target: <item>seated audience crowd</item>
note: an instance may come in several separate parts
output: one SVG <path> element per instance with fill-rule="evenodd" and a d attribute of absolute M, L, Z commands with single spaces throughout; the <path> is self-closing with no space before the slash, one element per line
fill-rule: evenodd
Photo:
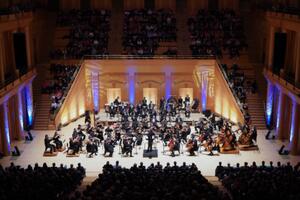
<path fill-rule="evenodd" d="M 300 163 L 299 163 L 293 167 L 288 162 L 285 166 L 278 161 L 277 166 L 273 166 L 273 162 L 272 161 L 268 167 L 263 160 L 261 167 L 260 165 L 258 167 L 254 161 L 251 167 L 246 163 L 241 167 L 238 163 L 236 167 L 227 166 L 222 166 L 222 163 L 219 163 L 219 165 L 216 169 L 216 176 L 221 180 L 223 184 L 231 193 L 234 200 L 244 200 L 263 199 L 268 200 L 275 199 L 296 200 L 300 199 L 300 192 L 299 188 L 300 182 Z"/>
<path fill-rule="evenodd" d="M 75 73 L 79 67 L 80 66 L 72 65 L 52 64 L 50 67 L 50 71 L 53 78 L 51 80 L 47 80 L 43 82 L 42 87 L 42 93 L 51 95 L 51 113 L 53 114 L 57 108 L 59 108 L 64 99 L 63 100 L 64 95 L 71 84 L 75 76 Z"/>
<path fill-rule="evenodd" d="M 248 110 L 248 106 L 246 102 L 247 96 L 247 91 L 251 92 L 252 93 L 256 93 L 257 89 L 257 85 L 255 80 L 253 81 L 247 81 L 243 72 L 239 71 L 240 67 L 236 64 L 233 64 L 229 70 L 226 64 L 222 64 L 222 67 L 227 76 L 228 80 L 227 80 L 230 87 L 233 93 L 236 97 L 238 101 L 240 107 L 245 117 L 246 122 L 249 122 L 250 118 L 250 116 Z"/>
<path fill-rule="evenodd" d="M 132 55 L 154 55 L 158 47 L 160 42 L 171 42 L 176 41 L 176 21 L 175 16 L 172 10 L 166 10 L 162 9 L 157 11 L 151 10 L 139 9 L 141 10 L 133 10 L 125 11 L 124 15 L 123 40 L 123 48 L 125 54 Z M 164 53 L 168 55 L 173 55 L 178 52 L 170 49 L 170 51 Z"/>
<path fill-rule="evenodd" d="M 98 179 L 93 182 L 91 186 L 87 186 L 86 190 L 81 194 L 77 194 L 79 195 L 75 198 L 84 200 L 89 199 L 107 199 L 111 200 L 118 199 L 129 199 L 136 200 L 134 199 L 165 200 L 189 200 L 212 199 L 221 199 L 225 200 L 229 197 L 208 182 L 208 180 L 203 177 L 195 164 L 189 165 L 184 164 L 181 166 L 176 165 L 176 161 L 172 167 L 169 163 L 164 167 L 158 162 L 156 165 L 152 164 L 148 167 L 145 167 L 142 162 L 138 165 L 134 164 L 130 169 L 121 167 L 117 161 L 115 167 L 108 162 L 103 168 L 103 174 L 99 174 Z"/>
<path fill-rule="evenodd" d="M 51 56 L 53 59 L 70 58 L 74 58 L 78 59 L 85 55 L 108 55 L 108 42 L 110 27 L 110 19 L 111 13 L 106 10 L 88 10 L 84 11 L 78 10 L 72 10 L 68 12 L 60 12 L 57 19 L 57 26 L 64 27 L 70 27 L 70 34 L 63 37 L 65 39 L 69 39 L 69 43 L 64 50 L 58 49 L 52 52 Z"/>
<path fill-rule="evenodd" d="M 195 17 L 188 19 L 188 24 L 192 42 L 190 46 L 193 56 L 202 55 L 211 55 L 222 56 L 222 51 L 227 51 L 231 58 L 238 57 L 239 53 L 242 49 L 247 48 L 246 40 L 244 34 L 243 24 L 241 18 L 237 15 L 231 10 L 215 11 L 210 11 L 200 10 Z"/>
<path fill-rule="evenodd" d="M 79 163 L 76 168 L 71 165 L 70 168 L 65 167 L 61 164 L 58 168 L 54 163 L 50 168 L 44 163 L 42 167 L 37 164 L 33 166 L 29 165 L 26 169 L 19 166 L 16 166 L 12 163 L 9 167 L 5 168 L 0 165 L 0 199 L 3 200 L 23 199 L 24 200 L 48 200 L 63 199 L 69 196 L 70 193 L 74 191 L 81 182 L 85 175 L 85 170 Z"/>
<path fill-rule="evenodd" d="M 17 14 L 19 13 L 33 11 L 35 10 L 35 5 L 32 3 L 27 2 L 25 3 L 19 3 L 11 5 L 8 7 L 0 8 L 0 16 L 3 15 Z"/>

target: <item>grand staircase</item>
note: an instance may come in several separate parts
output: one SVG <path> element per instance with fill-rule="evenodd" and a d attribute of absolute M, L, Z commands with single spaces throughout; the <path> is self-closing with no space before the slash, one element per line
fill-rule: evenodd
<path fill-rule="evenodd" d="M 251 116 L 252 124 L 259 130 L 265 130 L 266 128 L 264 110 L 263 103 L 262 99 L 258 93 L 253 94 L 249 93 L 247 95 L 247 102 L 249 109 L 249 113 Z"/>
<path fill-rule="evenodd" d="M 255 125 L 258 130 L 264 130 L 266 129 L 264 113 L 264 109 L 263 102 L 262 98 L 259 93 L 252 94 L 250 90 L 247 93 L 247 98 L 246 103 L 248 104 L 248 108 L 250 116 L 251 116 L 252 124 L 254 127 Z M 249 59 L 247 51 L 243 51 L 238 59 L 230 59 L 226 53 L 224 57 L 221 61 L 222 63 L 226 63 L 227 64 L 229 68 L 235 63 L 239 65 L 239 72 L 243 72 L 245 76 L 246 80 L 246 82 L 256 80 L 255 70 Z"/>
<path fill-rule="evenodd" d="M 49 125 L 50 119 L 50 115 L 49 111 L 50 111 L 51 102 L 50 98 L 48 94 L 42 94 L 41 91 L 41 84 L 42 86 L 44 80 L 50 79 L 49 68 L 49 64 L 45 64 L 47 65 L 41 65 L 37 67 L 37 72 L 38 74 L 36 79 L 34 80 L 33 85 L 33 95 L 35 111 L 34 122 L 34 127 L 32 127 L 36 130 L 50 130 L 55 128 L 50 126 Z"/>

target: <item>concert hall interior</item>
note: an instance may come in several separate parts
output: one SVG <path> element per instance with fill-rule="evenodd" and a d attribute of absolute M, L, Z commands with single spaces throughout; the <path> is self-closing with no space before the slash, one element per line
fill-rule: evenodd
<path fill-rule="evenodd" d="M 60 199 L 64 200 L 113 199 L 213 199 L 237 200 L 246 199 L 300 199 L 300 2 L 295 0 L 67 0 L 0 0 L 0 199 Z"/>

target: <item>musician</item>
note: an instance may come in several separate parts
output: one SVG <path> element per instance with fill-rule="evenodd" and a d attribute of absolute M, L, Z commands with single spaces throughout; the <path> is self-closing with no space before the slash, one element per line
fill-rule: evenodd
<path fill-rule="evenodd" d="M 107 153 L 109 153 L 109 157 L 112 157 L 113 155 L 114 149 L 115 145 L 114 147 L 114 141 L 112 139 L 108 138 L 104 141 L 104 155 L 105 157 Z"/>
<path fill-rule="evenodd" d="M 119 96 L 116 96 L 118 97 L 114 100 L 113 104 L 117 107 L 118 107 L 120 103 L 119 98 Z"/>
<path fill-rule="evenodd" d="M 135 136 L 136 138 L 136 144 L 134 144 L 138 146 L 142 145 L 143 137 L 142 132 L 141 134 L 141 130 L 138 130 Z"/>
<path fill-rule="evenodd" d="M 163 96 L 160 100 L 160 111 L 161 111 L 165 109 L 166 100 Z"/>
<path fill-rule="evenodd" d="M 152 127 L 147 135 L 148 145 L 147 152 L 151 152 L 153 150 L 152 147 L 154 139 L 155 133 L 154 135 L 153 129 Z"/>
<path fill-rule="evenodd" d="M 181 152 L 180 151 L 180 144 L 179 140 L 174 137 L 170 137 L 172 138 L 170 139 L 168 145 L 170 153 L 171 151 L 171 156 L 174 157 L 175 155 L 175 151 Z"/>
<path fill-rule="evenodd" d="M 134 113 L 135 109 L 133 104 L 131 104 L 129 105 L 129 109 L 128 113 L 129 111 L 129 116 L 131 116 L 132 117 Z"/>
<path fill-rule="evenodd" d="M 176 123 L 181 124 L 183 123 L 183 119 L 181 118 L 180 114 L 178 114 L 175 120 Z"/>
<path fill-rule="evenodd" d="M 192 103 L 192 109 L 193 111 L 197 111 L 198 105 L 199 107 L 199 100 L 196 98 L 195 97 Z"/>
<path fill-rule="evenodd" d="M 63 145 L 63 143 L 60 139 L 60 136 L 56 130 L 53 137 L 53 140 L 55 145 L 55 149 L 61 149 Z"/>
<path fill-rule="evenodd" d="M 74 155 L 78 153 L 79 153 L 80 145 L 80 140 L 79 138 L 81 137 L 77 136 L 76 138 L 70 138 L 69 141 L 69 147 L 67 151 L 68 154 L 70 155 L 70 154 Z"/>
<path fill-rule="evenodd" d="M 106 134 L 108 138 L 111 138 L 111 133 L 112 135 L 113 130 L 111 126 L 108 126 L 105 130 L 105 136 Z"/>
<path fill-rule="evenodd" d="M 88 140 L 86 147 L 87 153 L 90 153 L 89 158 L 91 158 L 94 154 L 97 155 L 98 151 L 98 147 L 96 142 L 94 140 L 94 142 L 90 140 Z"/>
<path fill-rule="evenodd" d="M 143 109 L 147 109 L 147 101 L 146 97 L 143 97 L 142 103 L 142 107 Z"/>
<path fill-rule="evenodd" d="M 111 103 L 109 107 L 109 112 L 110 118 L 116 117 L 115 116 L 116 112 L 116 108 L 114 104 L 115 103 Z"/>
<path fill-rule="evenodd" d="M 132 138 L 131 137 L 127 137 L 127 136 L 123 139 L 122 144 L 123 142 L 122 150 L 122 154 L 126 154 L 127 157 L 129 153 L 130 157 L 132 157 L 132 151 L 134 143 Z"/>
<path fill-rule="evenodd" d="M 189 151 L 190 156 L 194 156 L 195 155 L 195 151 L 199 150 L 198 149 L 198 145 L 196 140 L 194 139 L 189 139 L 186 145 L 187 149 L 188 153 Z"/>
<path fill-rule="evenodd" d="M 190 104 L 190 99 L 189 95 L 186 95 L 184 102 L 186 108 L 187 104 Z"/>
<path fill-rule="evenodd" d="M 190 111 L 190 106 L 189 102 L 185 104 L 185 116 L 186 118 L 190 118 L 191 110 Z"/>
<path fill-rule="evenodd" d="M 53 152 L 53 151 L 57 150 L 55 149 L 55 145 L 51 144 L 51 141 L 54 139 L 50 138 L 46 133 L 44 140 L 45 150 L 46 153 L 47 149 L 51 149 L 50 150 L 51 155 Z"/>
<path fill-rule="evenodd" d="M 180 96 L 177 101 L 178 105 L 178 109 L 182 109 L 183 105 L 183 100 L 181 96 Z"/>

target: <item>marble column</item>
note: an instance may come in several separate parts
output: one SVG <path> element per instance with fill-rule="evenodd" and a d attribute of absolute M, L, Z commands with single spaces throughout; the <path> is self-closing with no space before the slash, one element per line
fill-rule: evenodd
<path fill-rule="evenodd" d="M 284 131 L 287 131 L 285 130 L 284 129 L 284 117 L 286 102 L 286 97 L 283 93 L 279 87 L 279 98 L 277 112 L 276 132 L 276 137 L 279 139 L 283 139 L 284 135 Z"/>
<path fill-rule="evenodd" d="M 299 104 L 295 101 L 293 101 L 292 104 L 292 117 L 290 133 L 290 139 L 289 137 L 291 147 L 290 150 L 291 150 L 291 154 L 296 155 L 300 154 L 300 149 L 296 147 L 299 146 L 300 142 L 299 143 L 300 135 L 299 137 L 300 131 L 300 126 L 299 122 L 300 118 L 300 108 Z"/>

